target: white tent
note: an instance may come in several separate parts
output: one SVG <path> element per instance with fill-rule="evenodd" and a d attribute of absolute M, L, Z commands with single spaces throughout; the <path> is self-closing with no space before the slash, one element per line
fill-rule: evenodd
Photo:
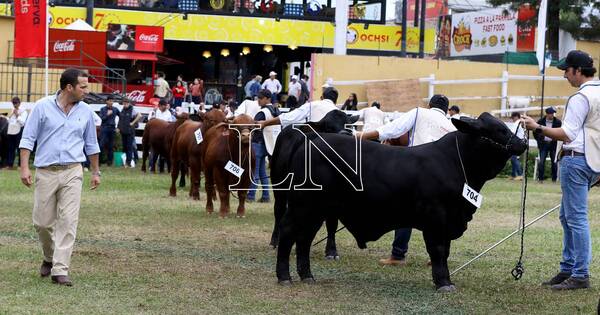
<path fill-rule="evenodd" d="M 71 30 L 90 31 L 96 31 L 92 26 L 88 24 L 84 21 L 80 19 L 76 19 L 74 22 L 65 27 L 65 29 Z"/>

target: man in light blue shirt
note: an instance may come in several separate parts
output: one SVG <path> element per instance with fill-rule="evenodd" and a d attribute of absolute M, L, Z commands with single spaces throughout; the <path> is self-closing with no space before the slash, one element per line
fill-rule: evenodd
<path fill-rule="evenodd" d="M 70 261 L 76 234 L 81 195 L 83 175 L 81 163 L 85 161 L 84 148 L 88 155 L 92 167 L 91 189 L 97 188 L 100 183 L 99 161 L 98 157 L 99 151 L 93 112 L 82 100 L 88 91 L 88 81 L 87 74 L 77 69 L 70 68 L 63 72 L 60 79 L 60 92 L 37 101 L 25 126 L 20 144 L 21 168 L 20 175 L 22 183 L 29 188 L 33 183 L 29 165 L 29 156 L 37 141 L 37 146 L 34 164 L 36 168 L 33 215 L 33 221 L 42 246 L 44 258 L 39 272 L 42 277 L 52 276 L 52 282 L 57 284 L 71 286 L 72 283 L 68 275 Z"/>

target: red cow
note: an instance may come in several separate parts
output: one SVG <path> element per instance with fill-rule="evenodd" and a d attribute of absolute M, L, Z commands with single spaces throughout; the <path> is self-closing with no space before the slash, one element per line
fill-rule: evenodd
<path fill-rule="evenodd" d="M 176 189 L 175 185 L 181 169 L 182 182 L 184 187 L 184 183 L 185 172 L 189 166 L 190 172 L 190 180 L 191 184 L 189 196 L 195 200 L 199 199 L 200 176 L 202 164 L 204 141 L 198 144 L 194 134 L 199 128 L 203 136 L 212 127 L 220 123 L 225 121 L 225 114 L 218 110 L 213 110 L 205 114 L 200 115 L 202 122 L 188 121 L 184 123 L 176 130 L 171 147 L 171 159 L 172 163 L 171 174 L 172 181 L 170 189 L 170 196 L 176 196 Z"/>
<path fill-rule="evenodd" d="M 211 129 L 206 133 L 205 138 L 204 170 L 205 174 L 205 187 L 207 195 L 207 201 L 206 210 L 210 215 L 213 211 L 213 199 L 215 199 L 215 185 L 218 190 L 220 201 L 220 217 L 223 218 L 229 213 L 229 185 L 235 185 L 234 187 L 243 190 L 238 190 L 238 194 L 239 204 L 237 210 L 237 217 L 245 217 L 245 201 L 250 183 L 251 175 L 250 170 L 255 164 L 254 152 L 250 152 L 250 134 L 254 124 L 253 118 L 247 115 L 240 115 L 233 120 L 233 124 L 244 125 L 242 126 L 236 126 L 234 130 L 230 130 L 228 124 L 220 124 Z M 240 179 L 225 169 L 225 168 L 230 160 L 234 163 L 244 169 Z"/>
<path fill-rule="evenodd" d="M 146 162 L 150 150 L 152 150 L 156 160 L 159 155 L 167 159 L 167 168 L 170 170 L 170 154 L 172 142 L 177 128 L 185 122 L 190 116 L 186 113 L 181 113 L 175 122 L 168 122 L 158 119 L 152 119 L 145 125 L 142 141 L 143 156 L 141 170 L 146 173 Z M 151 172 L 155 173 L 155 166 L 157 161 L 155 161 L 155 165 L 150 169 Z"/>

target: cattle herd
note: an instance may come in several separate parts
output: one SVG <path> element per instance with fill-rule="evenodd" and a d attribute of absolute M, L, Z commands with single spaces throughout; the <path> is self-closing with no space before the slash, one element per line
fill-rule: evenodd
<path fill-rule="evenodd" d="M 276 276 L 281 285 L 292 285 L 288 262 L 292 247 L 296 244 L 297 272 L 302 282 L 315 282 L 310 267 L 310 247 L 321 225 L 326 221 L 328 229 L 327 257 L 337 257 L 334 235 L 338 219 L 355 238 L 359 248 L 366 248 L 367 242 L 376 241 L 387 232 L 400 228 L 415 228 L 423 232 L 426 248 L 431 260 L 433 281 L 438 291 L 452 291 L 456 289 L 450 279 L 447 262 L 451 241 L 461 237 L 477 208 L 462 195 L 465 185 L 480 192 L 485 182 L 496 177 L 511 156 L 523 154 L 528 144 L 513 135 L 504 123 L 485 112 L 476 119 L 464 118 L 451 120 L 458 130 L 434 142 L 414 147 L 387 145 L 355 138 L 343 126 L 354 121 L 341 111 L 331 111 L 320 122 L 288 126 L 279 135 L 270 163 L 272 187 L 275 199 L 274 208 L 275 222 L 270 244 L 277 249 Z M 236 189 L 239 201 L 237 217 L 245 217 L 245 200 L 251 181 L 251 171 L 254 167 L 254 155 L 250 148 L 251 131 L 258 127 L 250 116 L 241 115 L 228 122 L 221 111 L 213 110 L 201 115 L 199 121 L 193 121 L 184 116 L 172 123 L 150 122 L 145 128 L 143 137 L 144 161 L 149 150 L 168 156 L 172 180 L 169 195 L 176 196 L 176 181 L 180 177 L 180 186 L 184 185 L 183 179 L 189 172 L 190 182 L 190 198 L 199 199 L 200 173 L 204 174 L 206 195 L 206 211 L 212 214 L 217 191 L 220 199 L 219 215 L 222 219 L 229 214 L 229 192 Z M 229 162 L 244 170 L 240 176 L 225 169 Z"/>

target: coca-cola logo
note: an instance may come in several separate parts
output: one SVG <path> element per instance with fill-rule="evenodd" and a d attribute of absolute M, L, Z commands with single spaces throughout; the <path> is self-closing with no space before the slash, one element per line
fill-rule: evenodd
<path fill-rule="evenodd" d="M 131 100 L 137 103 L 143 103 L 145 99 L 146 93 L 148 91 L 138 90 L 134 90 L 128 93 L 127 92 L 127 97 Z"/>
<path fill-rule="evenodd" d="M 147 34 L 141 33 L 139 36 L 139 40 L 145 42 L 157 43 L 159 39 L 159 35 L 157 34 Z"/>
<path fill-rule="evenodd" d="M 75 51 L 75 40 L 67 40 L 63 41 L 56 41 L 54 45 L 53 50 L 55 52 L 70 52 Z"/>

